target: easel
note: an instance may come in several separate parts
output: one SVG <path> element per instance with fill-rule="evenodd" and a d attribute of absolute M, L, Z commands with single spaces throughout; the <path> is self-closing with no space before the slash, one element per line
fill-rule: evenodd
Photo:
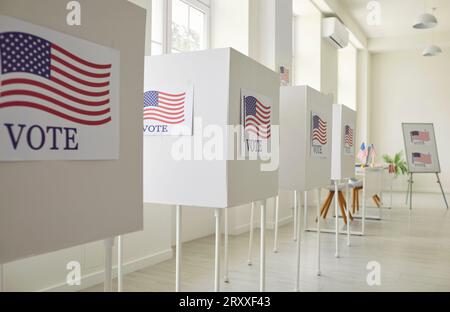
<path fill-rule="evenodd" d="M 415 173 L 410 172 L 410 177 L 408 181 L 408 188 L 406 198 L 406 203 L 408 203 L 408 199 L 409 199 L 410 211 L 412 211 L 412 189 L 414 181 L 413 178 L 413 174 Z M 441 182 L 440 177 L 438 172 L 436 172 L 437 182 L 439 184 L 440 188 L 447 210 L 449 210 L 449 207 L 447 199 Z"/>

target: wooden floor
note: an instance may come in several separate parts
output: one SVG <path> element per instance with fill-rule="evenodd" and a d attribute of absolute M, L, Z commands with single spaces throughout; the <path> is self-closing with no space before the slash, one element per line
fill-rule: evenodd
<path fill-rule="evenodd" d="M 334 235 L 322 233 L 322 276 L 316 276 L 316 233 L 304 233 L 302 241 L 301 291 L 450 291 L 450 213 L 442 208 L 418 208 L 410 215 L 407 208 L 395 208 L 391 210 L 383 210 L 383 221 L 368 221 L 366 225 L 366 237 L 352 237 L 352 247 L 346 247 L 346 236 L 340 236 L 341 258 L 335 259 Z M 273 253 L 273 231 L 267 231 L 267 291 L 293 291 L 295 280 L 296 243 L 292 241 L 293 230 L 291 224 L 280 228 L 279 236 L 279 253 Z M 210 236 L 185 244 L 183 248 L 182 290 L 196 292 L 211 291 L 213 287 L 213 273 L 214 237 Z M 222 291 L 258 291 L 259 279 L 259 230 L 255 230 L 254 253 L 254 266 L 247 266 L 248 233 L 235 237 L 230 237 L 230 284 L 221 283 Z M 175 265 L 174 259 L 124 276 L 124 291 L 174 291 Z M 366 281 L 368 271 L 365 266 L 371 261 L 378 261 L 381 266 L 381 286 L 369 287 Z M 101 284 L 86 291 L 102 291 Z M 334 222 L 331 218 L 327 221 L 331 227 Z M 369 213 L 376 214 L 377 210 L 372 209 Z M 355 230 L 359 224 L 356 220 L 354 224 Z M 311 217 L 310 224 L 315 224 Z M 311 215 L 314 207 L 310 207 Z"/>

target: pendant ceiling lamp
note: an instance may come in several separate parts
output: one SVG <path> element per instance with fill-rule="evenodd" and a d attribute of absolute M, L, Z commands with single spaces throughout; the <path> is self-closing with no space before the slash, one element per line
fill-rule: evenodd
<path fill-rule="evenodd" d="M 438 46 L 434 45 L 432 45 L 428 47 L 423 51 L 423 56 L 436 56 L 442 53 L 442 49 Z"/>
<path fill-rule="evenodd" d="M 434 16 L 435 8 L 433 8 L 433 14 L 427 13 L 425 13 L 419 16 L 419 17 L 416 21 L 413 26 L 413 28 L 418 29 L 428 29 L 436 27 L 438 25 L 438 21 L 435 15 Z"/>

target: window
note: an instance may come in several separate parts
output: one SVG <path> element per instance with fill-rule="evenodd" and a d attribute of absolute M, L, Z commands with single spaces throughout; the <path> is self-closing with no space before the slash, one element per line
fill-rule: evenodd
<path fill-rule="evenodd" d="M 207 3 L 197 0 L 152 0 L 153 9 L 152 12 L 152 54 L 175 53 L 207 49 L 209 46 L 208 38 L 209 34 L 209 26 L 210 10 L 208 5 L 209 1 Z"/>

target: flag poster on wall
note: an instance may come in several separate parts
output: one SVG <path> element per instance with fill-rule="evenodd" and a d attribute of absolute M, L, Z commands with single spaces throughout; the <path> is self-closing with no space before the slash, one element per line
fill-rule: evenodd
<path fill-rule="evenodd" d="M 315 112 L 311 112 L 311 157 L 317 157 L 322 158 L 327 157 L 329 145 L 328 138 L 329 125 L 327 120 L 322 114 Z"/>
<path fill-rule="evenodd" d="M 144 105 L 143 109 L 144 123 L 144 135 L 151 136 L 176 136 L 181 135 L 190 136 L 194 133 L 192 129 L 193 123 L 193 97 L 194 89 L 192 85 L 191 86 L 174 88 L 160 87 L 150 88 L 144 92 Z"/>
<path fill-rule="evenodd" d="M 354 137 L 355 128 L 352 124 L 348 123 L 344 125 L 344 155 L 349 156 L 355 156 Z"/>
<path fill-rule="evenodd" d="M 241 157 L 256 157 L 270 153 L 270 143 L 272 135 L 272 99 L 266 96 L 250 91 L 242 89 L 241 92 L 241 125 L 243 130 L 242 134 L 241 151 Z"/>
<path fill-rule="evenodd" d="M 412 173 L 441 173 L 436 140 L 435 137 L 434 125 L 430 123 L 405 123 L 402 125 L 403 129 L 404 140 L 408 163 L 409 171 Z"/>
<path fill-rule="evenodd" d="M 0 15 L 0 161 L 57 160 L 103 160 L 119 158 L 119 91 L 120 53 L 116 50 L 70 36 L 12 18 Z"/>

